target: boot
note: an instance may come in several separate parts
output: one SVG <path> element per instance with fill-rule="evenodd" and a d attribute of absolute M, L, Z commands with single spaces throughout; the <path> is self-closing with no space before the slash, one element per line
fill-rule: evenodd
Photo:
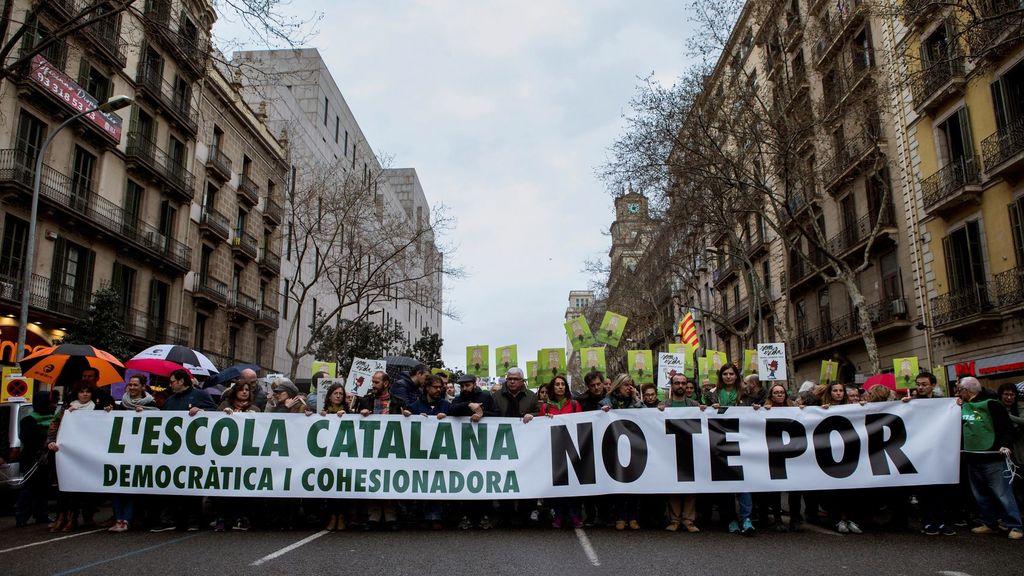
<path fill-rule="evenodd" d="M 346 523 L 345 518 L 343 514 L 337 515 L 336 531 L 342 531 L 346 530 Z"/>
<path fill-rule="evenodd" d="M 337 528 L 338 517 L 335 515 L 331 515 L 326 526 L 325 530 L 329 531 L 335 531 Z"/>
<path fill-rule="evenodd" d="M 67 533 L 75 530 L 78 526 L 78 520 L 77 513 L 73 512 L 68 514 L 68 519 L 64 526 L 62 527 L 61 532 Z"/>
<path fill-rule="evenodd" d="M 65 525 L 68 521 L 69 514 L 65 512 L 59 512 L 56 518 L 53 523 L 49 527 L 49 532 L 53 533 L 62 531 Z"/>

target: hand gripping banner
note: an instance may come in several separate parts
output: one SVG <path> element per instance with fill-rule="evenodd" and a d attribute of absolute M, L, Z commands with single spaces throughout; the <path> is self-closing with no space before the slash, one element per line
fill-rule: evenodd
<path fill-rule="evenodd" d="M 528 423 L 506 418 L 485 418 L 476 424 L 462 418 L 382 416 L 307 416 L 299 414 L 243 414 L 162 412 L 72 412 L 65 417 L 59 431 L 57 465 L 61 490 L 78 492 L 145 493 L 222 496 L 360 498 L 383 499 L 504 499 L 561 497 L 625 493 L 679 493 L 820 490 L 957 483 L 961 412 L 952 398 L 823 408 L 729 408 L 721 410 L 690 408 L 616 410 L 536 418 Z"/>

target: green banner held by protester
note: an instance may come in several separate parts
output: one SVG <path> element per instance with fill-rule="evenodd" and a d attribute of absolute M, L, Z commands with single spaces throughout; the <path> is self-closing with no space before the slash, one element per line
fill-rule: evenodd
<path fill-rule="evenodd" d="M 916 377 L 919 372 L 919 368 L 918 357 L 913 357 L 895 358 L 893 361 L 895 380 L 897 389 L 916 389 Z"/>

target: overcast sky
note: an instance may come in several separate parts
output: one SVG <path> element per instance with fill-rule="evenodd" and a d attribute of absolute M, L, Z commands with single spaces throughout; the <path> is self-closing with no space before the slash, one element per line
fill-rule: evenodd
<path fill-rule="evenodd" d="M 450 367 L 464 367 L 466 345 L 486 344 L 495 347 L 517 343 L 521 366 L 540 348 L 564 346 L 563 320 L 569 290 L 589 287 L 584 261 L 607 254 L 609 239 L 606 233 L 613 217 L 611 196 L 594 174 L 618 132 L 638 78 L 651 74 L 670 82 L 684 67 L 683 43 L 689 27 L 685 0 L 429 0 L 411 1 L 361 0 L 340 2 L 295 0 L 288 10 L 325 13 L 312 46 L 318 48 L 373 149 L 392 158 L 393 167 L 415 167 L 431 205 L 445 204 L 458 223 L 446 240 L 455 248 L 454 261 L 468 273 L 464 279 L 447 283 L 445 298 L 460 319 L 443 321 L 444 361 Z"/>

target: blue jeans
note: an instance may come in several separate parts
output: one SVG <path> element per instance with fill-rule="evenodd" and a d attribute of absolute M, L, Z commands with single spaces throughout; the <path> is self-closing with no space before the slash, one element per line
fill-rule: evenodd
<path fill-rule="evenodd" d="M 1004 460 L 990 461 L 968 462 L 968 471 L 970 486 L 982 516 L 983 522 L 990 527 L 995 527 L 999 519 L 1003 520 L 1004 526 L 1010 529 L 1021 529 L 1022 525 L 1020 514 L 1012 489 L 1007 479 L 1004 475 L 1008 469 Z"/>
<path fill-rule="evenodd" d="M 739 504 L 739 510 L 738 519 L 740 523 L 750 518 L 753 506 L 753 501 L 751 493 L 736 493 L 736 499 Z"/>
<path fill-rule="evenodd" d="M 129 495 L 115 494 L 112 499 L 115 520 L 132 521 L 133 517 L 135 498 L 133 495 Z"/>

